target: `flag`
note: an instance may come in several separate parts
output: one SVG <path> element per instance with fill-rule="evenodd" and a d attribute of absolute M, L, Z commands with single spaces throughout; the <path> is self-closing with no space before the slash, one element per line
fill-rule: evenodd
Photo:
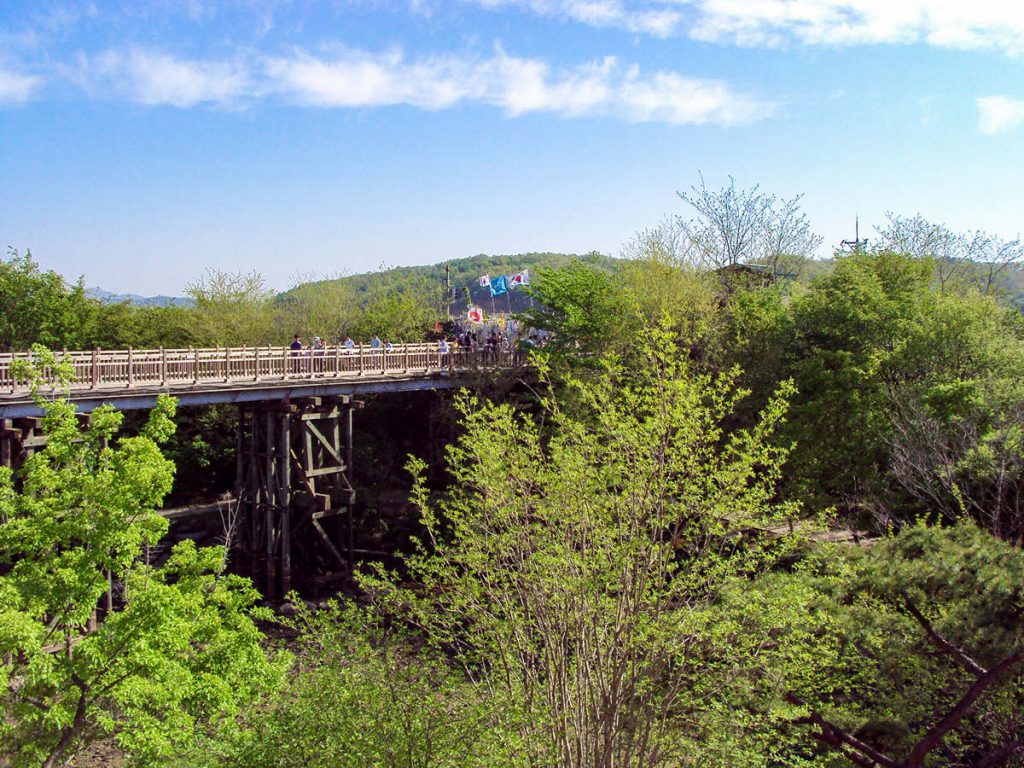
<path fill-rule="evenodd" d="M 483 323 L 483 314 L 482 310 L 478 307 L 470 307 L 467 313 L 467 318 L 469 322 L 478 323 Z"/>
<path fill-rule="evenodd" d="M 489 275 L 485 274 L 479 278 L 479 284 L 482 288 L 491 286 L 491 281 Z"/>
<path fill-rule="evenodd" d="M 507 279 L 505 275 L 502 275 L 490 282 L 490 292 L 492 297 L 502 295 L 508 292 L 508 288 Z"/>
<path fill-rule="evenodd" d="M 510 287 L 515 287 L 527 285 L 530 285 L 528 270 L 524 270 L 512 277 L 509 282 Z"/>

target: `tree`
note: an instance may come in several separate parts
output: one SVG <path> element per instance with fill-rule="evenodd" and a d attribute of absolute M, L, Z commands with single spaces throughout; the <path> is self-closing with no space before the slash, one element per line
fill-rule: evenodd
<path fill-rule="evenodd" d="M 125 302 L 111 303 L 98 306 L 93 331 L 86 344 L 86 348 L 99 347 L 107 349 L 123 349 L 130 347 L 146 349 L 164 348 L 184 348 L 194 340 L 189 331 L 192 310 L 182 306 L 140 306 Z"/>
<path fill-rule="evenodd" d="M 734 681 L 727 700 L 733 711 L 754 710 L 753 723 L 764 741 L 783 745 L 777 764 L 831 765 L 828 754 L 843 756 L 843 763 L 884 768 L 919 768 L 924 765 L 981 766 L 1017 765 L 1024 746 L 1024 621 L 1024 555 L 1017 549 L 967 523 L 948 528 L 917 524 L 867 550 L 829 545 L 811 551 L 792 568 L 755 581 L 739 580 L 710 611 L 709 624 L 718 630 L 716 648 L 726 653 L 710 669 L 710 677 Z"/>
<path fill-rule="evenodd" d="M 570 376 L 563 386 L 574 390 L 566 399 L 578 405 L 569 413 L 552 396 L 543 397 L 535 419 L 508 406 L 462 399 L 464 436 L 449 452 L 451 491 L 435 502 L 420 481 L 413 491 L 428 534 L 428 546 L 405 562 L 416 589 L 401 588 L 396 578 L 379 577 L 365 582 L 380 604 L 411 620 L 465 668 L 468 677 L 492 689 L 518 716 L 513 730 L 530 765 L 591 767 L 676 765 L 700 748 L 693 739 L 692 712 L 702 704 L 686 694 L 700 670 L 692 664 L 700 641 L 692 619 L 698 606 L 713 602 L 730 574 L 760 572 L 789 547 L 790 539 L 745 538 L 745 533 L 786 519 L 795 509 L 771 502 L 785 451 L 767 442 L 784 414 L 785 386 L 753 428 L 726 434 L 722 425 L 741 394 L 732 389 L 733 374 L 714 378 L 696 373 L 665 332 L 655 331 L 641 344 L 643 364 L 626 371 L 605 359 L 606 373 L 584 383 Z"/>
<path fill-rule="evenodd" d="M 358 311 L 356 291 L 348 282 L 338 278 L 317 280 L 308 275 L 305 281 L 293 287 L 282 296 L 277 306 L 281 327 L 279 336 L 289 337 L 297 333 L 308 339 L 318 334 L 332 341 L 339 339 L 350 328 Z"/>
<path fill-rule="evenodd" d="M 6 758 L 16 766 L 68 766 L 79 748 L 99 737 L 113 735 L 124 749 L 143 763 L 171 754 L 198 730 L 223 728 L 241 708 L 278 683 L 282 665 L 265 657 L 253 619 L 258 595 L 248 581 L 225 573 L 225 553 L 219 548 L 198 550 L 190 541 L 176 545 L 165 565 L 156 568 L 148 556 L 167 529 L 167 521 L 156 512 L 171 484 L 174 466 L 160 454 L 160 445 L 173 432 L 174 401 L 162 396 L 138 436 L 115 439 L 122 415 L 105 406 L 93 412 L 88 428 L 80 429 L 73 405 L 62 399 L 47 401 L 36 395 L 45 412 L 46 447 L 28 459 L 18 474 L 0 467 L 0 686 L 4 708 L 0 728 Z M 71 373 L 42 347 L 35 347 L 35 357 L 61 377 Z M 101 598 L 105 607 L 103 622 L 95 622 Z M 39 377 L 26 367 L 21 375 Z"/>
<path fill-rule="evenodd" d="M 267 288 L 262 277 L 256 273 L 231 273 L 210 269 L 203 277 L 186 285 L 186 292 L 196 302 L 189 314 L 190 330 L 195 344 L 224 346 L 263 345 L 272 342 L 276 330 L 273 314 L 273 291 Z"/>
<path fill-rule="evenodd" d="M 811 231 L 809 222 L 800 208 L 801 195 L 780 202 L 775 196 L 761 192 L 758 184 L 750 189 L 737 189 L 733 178 L 719 191 L 709 191 L 701 174 L 699 186 L 693 186 L 689 192 L 678 192 L 679 197 L 697 212 L 696 219 L 677 218 L 677 224 L 685 238 L 673 238 L 678 247 L 685 248 L 684 257 L 694 259 L 705 269 L 723 269 L 743 264 L 766 266 L 773 275 L 798 272 L 802 261 L 814 257 L 823 239 Z"/>
<path fill-rule="evenodd" d="M 297 600 L 297 616 L 283 620 L 295 634 L 296 662 L 283 687 L 274 697 L 241 718 L 240 728 L 225 737 L 203 740 L 172 764 L 190 768 L 366 768 L 481 768 L 526 765 L 507 731 L 509 703 L 488 697 L 482 687 L 473 684 L 440 653 L 424 647 L 417 637 L 368 610 L 336 601 L 312 611 Z"/>
<path fill-rule="evenodd" d="M 897 483 L 933 514 L 942 515 L 949 523 L 968 515 L 989 532 L 1017 543 L 1024 541 L 1024 385 L 1024 325 L 1020 313 L 972 290 L 959 294 L 945 294 L 938 298 L 933 314 L 922 319 L 910 333 L 895 364 L 912 375 L 887 387 L 890 428 L 886 441 L 889 449 L 891 470 Z"/>
<path fill-rule="evenodd" d="M 640 319 L 636 306 L 616 275 L 597 266 L 574 260 L 568 266 L 554 270 L 541 269 L 526 290 L 539 304 L 523 313 L 523 319 L 528 327 L 548 329 L 553 334 L 550 348 L 560 359 L 573 358 L 579 360 L 613 352 L 622 353 L 639 335 Z"/>
<path fill-rule="evenodd" d="M 15 249 L 9 247 L 7 260 L 0 260 L 0 351 L 23 351 L 37 343 L 50 348 L 81 348 L 88 343 L 98 304 L 86 297 L 81 281 L 72 286 L 68 285 L 62 276 L 52 271 L 43 272 L 28 251 L 23 256 Z"/>
<path fill-rule="evenodd" d="M 987 295 L 1001 290 L 1010 270 L 1024 259 L 1024 245 L 1019 237 L 1013 240 L 1005 240 L 980 230 L 958 233 L 951 230 L 944 224 L 936 224 L 927 220 L 919 214 L 909 218 L 886 212 L 887 224 L 878 230 L 877 249 L 903 253 L 918 258 L 932 258 L 939 289 L 957 289 L 972 287 Z"/>

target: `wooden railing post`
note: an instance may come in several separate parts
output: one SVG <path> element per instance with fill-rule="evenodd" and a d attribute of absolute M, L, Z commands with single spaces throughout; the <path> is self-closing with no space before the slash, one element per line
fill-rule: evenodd
<path fill-rule="evenodd" d="M 130 345 L 127 350 L 127 377 L 128 387 L 131 388 L 134 384 L 134 361 L 133 350 Z"/>
<path fill-rule="evenodd" d="M 161 386 L 166 385 L 167 379 L 167 357 L 165 348 L 161 347 L 160 350 L 160 364 L 159 375 Z"/>
<path fill-rule="evenodd" d="M 253 380 L 258 381 L 260 377 L 260 348 L 255 346 L 254 350 L 255 354 L 254 359 L 255 363 L 254 368 L 254 373 Z"/>
<path fill-rule="evenodd" d="M 359 375 L 362 375 L 364 371 L 364 367 L 365 363 L 364 358 L 364 346 L 361 342 L 358 346 L 359 364 Z"/>
<path fill-rule="evenodd" d="M 91 379 L 91 388 L 95 389 L 98 385 L 99 381 L 99 362 L 100 348 L 96 347 L 92 352 Z"/>
<path fill-rule="evenodd" d="M 225 347 L 225 366 L 224 379 L 225 383 L 230 382 L 230 347 Z"/>
<path fill-rule="evenodd" d="M 194 383 L 198 384 L 200 379 L 200 352 L 197 347 L 194 351 Z"/>

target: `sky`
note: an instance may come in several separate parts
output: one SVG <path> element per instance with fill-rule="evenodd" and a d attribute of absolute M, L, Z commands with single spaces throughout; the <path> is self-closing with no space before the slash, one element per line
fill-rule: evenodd
<path fill-rule="evenodd" d="M 870 238 L 889 212 L 1013 239 L 1024 227 L 1024 4 L 1002 0 L 338 0 L 319 2 L 264 0 L 129 0 L 104 2 L 1 0 L 0 22 L 0 246 L 30 251 L 42 267 L 117 292 L 180 294 L 208 269 L 259 274 L 276 290 L 309 279 L 466 257 L 539 251 L 619 254 L 639 232 L 669 217 L 693 215 L 678 195 L 702 182 L 716 190 L 729 182 L 800 202 L 827 255 L 860 224 L 860 236 Z"/>

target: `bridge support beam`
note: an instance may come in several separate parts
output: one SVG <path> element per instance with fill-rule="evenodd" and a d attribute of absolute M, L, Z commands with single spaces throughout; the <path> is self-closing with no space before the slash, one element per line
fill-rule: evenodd
<path fill-rule="evenodd" d="M 42 432 L 42 420 L 38 418 L 26 417 L 28 418 L 0 419 L 0 466 L 4 466 L 14 469 L 18 468 L 28 456 L 46 445 L 46 437 Z"/>
<path fill-rule="evenodd" d="M 240 504 L 239 555 L 267 597 L 280 597 L 293 587 L 293 558 L 302 558 L 304 572 L 315 569 L 325 572 L 351 569 L 353 516 L 355 495 L 351 479 L 353 410 L 363 405 L 345 395 L 333 397 L 312 397 L 288 401 L 245 404 L 239 410 L 236 440 L 238 450 L 236 494 Z"/>

